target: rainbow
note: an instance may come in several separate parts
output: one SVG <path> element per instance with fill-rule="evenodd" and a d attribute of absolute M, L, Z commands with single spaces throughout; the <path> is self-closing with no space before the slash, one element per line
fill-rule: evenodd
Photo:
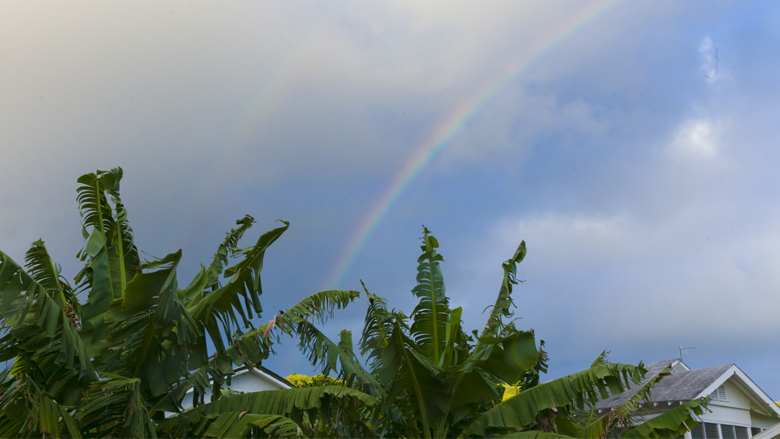
<path fill-rule="evenodd" d="M 334 288 L 338 286 L 379 226 L 414 181 L 442 152 L 449 143 L 463 128 L 500 90 L 529 68 L 537 60 L 588 24 L 606 13 L 624 0 L 596 0 L 585 4 L 536 38 L 531 45 L 470 95 L 441 121 L 436 126 L 406 161 L 389 186 L 361 222 L 356 233 L 351 238 L 326 279 L 323 289 Z"/>
<path fill-rule="evenodd" d="M 251 98 L 238 113 L 242 116 L 239 119 L 240 126 L 234 131 L 250 137 L 262 131 L 263 123 L 267 121 L 272 111 L 277 107 L 283 96 L 287 84 L 293 77 L 293 73 L 299 70 L 301 62 L 306 59 L 306 55 L 314 48 L 317 30 L 313 29 L 309 33 L 309 37 L 299 38 L 300 42 L 287 52 L 281 63 L 277 65 L 269 79 L 258 83 L 258 91 L 250 94 Z"/>

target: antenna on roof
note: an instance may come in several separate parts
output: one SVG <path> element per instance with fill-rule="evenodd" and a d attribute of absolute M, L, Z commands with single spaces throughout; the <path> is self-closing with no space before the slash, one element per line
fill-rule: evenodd
<path fill-rule="evenodd" d="M 692 349 L 696 349 L 696 347 L 684 347 L 680 346 L 679 348 L 680 354 L 679 352 L 679 357 L 680 361 L 682 361 L 684 353 L 687 353 L 687 351 Z"/>

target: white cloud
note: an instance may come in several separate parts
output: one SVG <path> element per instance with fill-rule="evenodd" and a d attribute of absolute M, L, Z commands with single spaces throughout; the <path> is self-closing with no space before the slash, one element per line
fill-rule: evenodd
<path fill-rule="evenodd" d="M 701 70 L 704 75 L 705 79 L 708 83 L 713 83 L 718 79 L 719 73 L 719 57 L 718 50 L 711 38 L 705 37 L 699 45 L 699 52 L 701 59 Z"/>
<path fill-rule="evenodd" d="M 548 214 L 503 220 L 473 254 L 473 261 L 483 261 L 475 280 L 481 283 L 498 275 L 496 262 L 506 258 L 522 238 L 526 240 L 530 252 L 519 268 L 520 278 L 526 280 L 517 298 L 520 309 L 518 316 L 550 339 L 561 337 L 561 328 L 546 322 L 561 322 L 556 316 L 566 315 L 572 328 L 590 328 L 587 334 L 566 334 L 577 342 L 593 344 L 593 340 L 577 340 L 593 333 L 601 334 L 597 342 L 619 345 L 629 340 L 639 343 L 662 339 L 670 339 L 695 330 L 709 338 L 725 337 L 735 339 L 762 331 L 771 331 L 776 325 L 775 309 L 780 305 L 780 278 L 774 269 L 780 261 L 774 245 L 780 238 L 780 229 L 769 224 L 745 226 L 746 239 L 736 241 L 719 238 L 725 234 L 717 219 L 728 214 L 727 209 L 694 209 L 686 211 L 668 212 L 668 221 L 661 223 L 648 223 L 637 217 L 623 213 L 604 217 L 572 214 Z M 484 297 L 473 299 L 482 303 Z M 471 319 L 481 321 L 475 314 Z"/>
<path fill-rule="evenodd" d="M 670 155 L 675 159 L 715 159 L 718 155 L 718 150 L 720 135 L 720 128 L 714 123 L 705 119 L 689 120 L 680 125 L 669 147 Z"/>

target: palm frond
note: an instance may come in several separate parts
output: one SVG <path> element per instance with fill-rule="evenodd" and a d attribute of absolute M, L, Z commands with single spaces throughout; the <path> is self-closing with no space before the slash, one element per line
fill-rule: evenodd
<path fill-rule="evenodd" d="M 128 213 L 121 199 L 119 191 L 120 183 L 123 173 L 121 167 L 113 168 L 110 174 L 114 180 L 111 184 L 104 184 L 107 193 L 111 195 L 111 200 L 114 204 L 114 210 L 115 226 L 113 235 L 110 239 L 112 248 L 116 254 L 115 263 L 112 269 L 117 272 L 115 278 L 118 278 L 118 289 L 123 291 L 128 279 L 132 278 L 140 268 L 141 263 L 137 248 L 134 243 L 133 231 L 128 220 Z"/>
<path fill-rule="evenodd" d="M 142 265 L 146 270 L 157 269 L 146 273 L 140 272 L 128 283 L 126 298 L 117 306 L 113 307 L 111 315 L 115 322 L 108 327 L 108 339 L 111 345 L 103 353 L 105 369 L 132 378 L 143 378 L 141 388 L 150 399 L 166 395 L 182 377 L 189 375 L 186 368 L 192 345 L 200 339 L 199 327 L 187 312 L 176 289 L 176 269 L 181 257 L 181 250 L 160 260 Z"/>
<path fill-rule="evenodd" d="M 682 435 L 697 425 L 696 417 L 702 415 L 707 408 L 707 398 L 693 400 L 688 402 L 667 412 L 646 421 L 625 434 L 623 438 L 639 439 L 642 438 L 667 438 L 671 439 Z"/>
<path fill-rule="evenodd" d="M 500 401 L 505 386 L 512 385 L 532 374 L 535 366 L 539 364 L 539 351 L 536 347 L 533 331 L 517 331 L 512 324 L 506 327 L 510 335 L 499 338 L 486 336 L 479 339 L 479 343 L 465 361 L 452 370 L 453 374 L 448 377 L 448 383 L 452 388 L 447 410 L 452 412 L 453 423 L 465 418 L 470 418 L 480 411 Z M 459 432 L 460 426 L 454 429 Z"/>
<path fill-rule="evenodd" d="M 411 335 L 421 350 L 437 364 L 445 346 L 447 325 L 449 318 L 449 300 L 446 295 L 443 276 L 439 263 L 443 258 L 436 250 L 439 246 L 438 241 L 430 233 L 428 229 L 424 227 L 422 254 L 418 259 L 417 285 L 413 288 L 412 293 L 419 298 L 419 302 L 412 314 L 413 323 L 411 327 Z"/>
<path fill-rule="evenodd" d="M 25 253 L 25 266 L 28 273 L 37 283 L 44 287 L 51 297 L 56 300 L 59 298 L 64 306 L 64 297 L 62 297 L 62 290 L 61 283 L 67 283 L 61 277 L 59 268 L 49 255 L 43 241 L 39 240 L 32 243 L 31 248 Z"/>
<path fill-rule="evenodd" d="M 502 284 L 496 301 L 493 306 L 485 328 L 488 333 L 494 335 L 500 334 L 504 326 L 503 317 L 512 318 L 513 312 L 509 309 L 514 306 L 514 302 L 511 296 L 513 290 L 513 286 L 520 282 L 516 279 L 517 273 L 517 265 L 523 260 L 527 253 L 525 241 L 522 241 L 513 256 L 502 264 L 504 274 Z"/>
<path fill-rule="evenodd" d="M 300 432 L 300 426 L 288 418 L 280 415 L 256 414 L 251 414 L 243 412 L 231 412 L 208 416 L 212 419 L 205 432 L 196 432 L 204 437 L 221 438 L 267 437 L 272 438 L 305 438 Z"/>
<path fill-rule="evenodd" d="M 38 283 L 45 288 L 47 292 L 57 305 L 66 310 L 66 314 L 75 328 L 80 330 L 81 326 L 80 319 L 81 307 L 73 292 L 72 288 L 65 278 L 61 274 L 61 267 L 52 260 L 42 240 L 39 240 L 32 243 L 31 247 L 27 252 L 25 256 L 25 264 L 27 273 Z"/>
<path fill-rule="evenodd" d="M 8 328 L 8 332 L 0 340 L 0 360 L 7 360 L 27 351 L 35 354 L 34 361 L 56 368 L 64 367 L 76 373 L 76 378 L 91 380 L 95 378 L 90 357 L 77 329 L 67 314 L 70 309 L 52 299 L 46 289 L 38 283 L 14 261 L 4 253 L 0 252 L 0 325 Z"/>
<path fill-rule="evenodd" d="M 199 405 L 196 396 L 205 394 L 207 388 L 212 384 L 209 381 L 209 373 L 213 365 L 209 363 L 190 373 L 185 373 L 183 378 L 176 383 L 171 391 L 167 393 L 165 398 L 159 400 L 153 407 L 154 410 L 162 410 L 172 412 L 178 412 L 182 410 L 182 402 L 187 395 L 190 389 L 194 390 L 192 393 L 193 400 L 192 407 Z"/>
<path fill-rule="evenodd" d="M 233 336 L 233 342 L 225 351 L 224 356 L 230 359 L 235 365 L 239 366 L 247 363 L 252 364 L 259 364 L 269 356 L 273 342 L 270 338 L 264 338 L 263 335 L 266 331 L 266 324 L 244 334 L 238 333 Z"/>
<path fill-rule="evenodd" d="M 524 373 L 518 385 L 521 389 L 529 389 L 538 385 L 540 381 L 541 373 L 547 373 L 549 357 L 547 353 L 544 349 L 545 344 L 544 340 L 540 340 L 538 351 L 538 358 L 533 367 Z"/>
<path fill-rule="evenodd" d="M 327 376 L 331 371 L 336 371 L 339 378 L 344 380 L 346 386 L 360 389 L 371 395 L 378 395 L 380 391 L 380 386 L 376 379 L 365 370 L 353 351 L 351 332 L 345 330 L 341 332 L 339 343 L 334 343 L 315 326 L 307 320 L 300 320 L 295 327 L 295 332 L 299 337 L 299 348 L 307 356 L 311 364 L 321 370 L 322 374 Z"/>
<path fill-rule="evenodd" d="M 76 279 L 79 291 L 88 291 L 87 301 L 82 307 L 82 327 L 84 331 L 83 336 L 93 344 L 97 344 L 104 340 L 107 326 L 103 314 L 108 311 L 112 302 L 116 299 L 121 298 L 121 292 L 115 293 L 111 272 L 109 256 L 105 250 L 100 249 L 92 258 Z"/>
<path fill-rule="evenodd" d="M 360 292 L 352 290 L 329 290 L 316 293 L 309 296 L 299 302 L 284 312 L 283 319 L 295 325 L 303 320 L 308 320 L 313 319 L 319 323 L 323 323 L 333 316 L 333 310 L 345 308 L 356 299 L 360 297 Z"/>
<path fill-rule="evenodd" d="M 343 309 L 360 296 L 360 292 L 349 290 L 329 290 L 319 292 L 305 298 L 280 315 L 275 317 L 269 324 L 290 335 L 297 335 L 299 339 L 299 349 L 309 357 L 310 364 L 321 369 L 324 375 L 328 375 L 331 370 L 336 371 L 348 385 L 363 388 L 370 393 L 376 389 L 377 383 L 364 369 L 353 352 L 351 332 L 342 330 L 341 339 L 338 343 L 334 343 L 312 324 L 311 319 L 322 323 L 332 316 L 334 310 Z M 268 335 L 271 329 L 268 325 L 262 332 L 264 340 Z"/>
<path fill-rule="evenodd" d="M 96 342 L 101 342 L 104 335 L 105 327 L 96 316 L 108 310 L 111 302 L 124 298 L 127 283 L 140 269 L 140 259 L 135 244 L 132 230 L 127 219 L 127 211 L 120 198 L 119 189 L 123 172 L 121 168 L 115 168 L 109 171 L 99 171 L 81 176 L 78 180 L 77 196 L 82 222 L 85 244 L 78 256 L 87 265 L 76 275 L 77 291 L 88 291 L 88 298 L 84 308 L 85 327 Z M 116 209 L 112 210 L 109 195 Z"/>
<path fill-rule="evenodd" d="M 111 437 L 122 438 L 127 437 L 150 438 L 157 438 L 151 416 L 144 403 L 141 393 L 142 381 L 137 378 L 132 378 L 109 374 L 102 374 L 101 381 L 94 383 L 85 397 L 85 401 L 78 411 L 76 418 L 84 432 L 95 437 Z"/>
<path fill-rule="evenodd" d="M 468 357 L 468 346 L 461 325 L 462 308 L 458 307 L 451 311 L 446 327 L 444 348 L 441 354 L 438 364 L 441 367 L 452 367 L 461 363 L 464 359 Z"/>
<path fill-rule="evenodd" d="M 40 430 L 44 437 L 49 436 L 59 439 L 63 430 L 70 438 L 81 438 L 80 432 L 75 422 L 68 412 L 68 410 L 56 401 L 46 395 L 41 394 L 39 398 L 39 407 L 38 414 Z"/>
<path fill-rule="evenodd" d="M 110 171 L 99 171 L 83 175 L 76 181 L 80 184 L 77 188 L 77 201 L 79 205 L 79 213 L 82 219 L 82 230 L 85 240 L 84 246 L 77 256 L 86 263 L 84 268 L 75 276 L 76 290 L 89 293 L 83 308 L 82 319 L 83 328 L 87 331 L 84 335 L 87 340 L 98 342 L 105 338 L 105 325 L 100 314 L 107 311 L 112 301 L 122 297 L 123 286 L 117 269 L 118 261 L 114 252 L 109 253 L 109 248 L 116 233 L 117 227 L 106 191 L 113 190 L 121 177 L 121 170 L 117 169 Z"/>
<path fill-rule="evenodd" d="M 508 336 L 500 337 L 485 336 L 480 339 L 481 345 L 486 349 L 482 355 L 475 364 L 475 366 L 489 373 L 509 385 L 514 385 L 526 373 L 532 371 L 537 364 L 539 357 L 539 352 L 535 343 L 535 335 L 533 331 L 520 331 L 515 329 L 513 325 L 507 325 Z M 469 370 L 468 362 L 463 365 L 463 370 Z"/>
<path fill-rule="evenodd" d="M 257 392 L 226 397 L 197 407 L 166 419 L 160 423 L 159 430 L 177 435 L 184 434 L 189 428 L 209 428 L 219 417 L 212 417 L 208 415 L 220 415 L 228 413 L 242 413 L 260 415 L 272 415 L 283 416 L 301 427 L 309 420 L 318 419 L 326 425 L 353 420 L 358 420 L 364 416 L 364 408 L 378 405 L 378 400 L 360 391 L 340 386 L 298 388 Z M 219 426 L 222 431 L 230 420 L 228 417 L 224 425 Z M 240 421 L 235 417 L 232 422 Z"/>
<path fill-rule="evenodd" d="M 603 364 L 598 366 L 520 391 L 513 397 L 484 412 L 462 432 L 467 435 L 484 435 L 489 428 L 514 429 L 526 427 L 536 420 L 539 413 L 552 408 L 560 409 L 573 404 L 578 407 L 582 408 L 586 399 L 593 406 L 599 398 L 607 399 L 610 394 L 621 393 L 632 384 L 639 383 L 646 371 L 643 367 L 619 364 Z"/>
<path fill-rule="evenodd" d="M 218 248 L 210 265 L 207 270 L 208 276 L 206 287 L 213 291 L 219 288 L 219 276 L 228 264 L 228 258 L 234 251 L 243 235 L 255 222 L 254 218 L 249 215 L 245 215 L 242 219 L 236 220 L 236 224 L 240 227 L 232 228 Z"/>
<path fill-rule="evenodd" d="M 360 341 L 360 349 L 361 355 L 366 357 L 371 371 L 377 371 L 381 366 L 381 356 L 384 349 L 388 344 L 388 339 L 393 330 L 393 314 L 387 310 L 385 299 L 369 292 L 363 283 L 364 292 L 365 291 L 369 301 L 365 319 L 365 322 Z"/>
<path fill-rule="evenodd" d="M 41 355 L 27 355 L 31 358 L 16 357 L 12 367 L 5 369 L 0 375 L 0 437 L 32 437 L 37 436 L 61 438 L 64 431 L 68 437 L 81 438 L 80 433 L 67 408 L 50 396 L 51 385 L 47 385 L 46 378 L 57 380 L 58 375 L 52 377 L 44 376 L 51 368 L 40 368 L 35 360 L 41 360 Z M 80 394 L 80 389 L 71 387 L 70 392 Z"/>
<path fill-rule="evenodd" d="M 289 222 L 282 221 L 285 225 L 267 232 L 260 237 L 255 245 L 240 252 L 245 258 L 225 271 L 225 275 L 230 277 L 227 283 L 214 291 L 195 297 L 187 303 L 187 309 L 193 319 L 205 328 L 219 353 L 225 353 L 225 338 L 229 343 L 233 342 L 234 329 L 239 327 L 238 319 L 240 315 L 244 327 L 252 327 L 250 320 L 253 316 L 253 310 L 259 317 L 262 309 L 259 297 L 262 293 L 260 273 L 262 269 L 265 252 L 289 227 Z"/>
<path fill-rule="evenodd" d="M 115 186 L 121 178 L 121 169 L 117 168 L 111 171 L 98 171 L 94 173 L 84 174 L 76 180 L 80 185 L 77 189 L 77 201 L 79 205 L 79 211 L 82 218 L 82 224 L 84 228 L 91 227 L 99 231 L 105 235 L 111 236 L 115 226 L 112 210 L 105 192 L 114 190 Z"/>
<path fill-rule="evenodd" d="M 39 405 L 37 403 L 40 397 L 40 390 L 32 376 L 33 372 L 31 365 L 24 357 L 14 357 L 12 366 L 0 372 L 0 437 L 29 437 L 39 429 L 38 414 Z"/>
<path fill-rule="evenodd" d="M 422 426 L 422 436 L 431 438 L 431 430 L 442 417 L 446 416 L 446 403 L 449 399 L 447 394 L 448 390 L 444 385 L 443 370 L 424 354 L 420 352 L 413 339 L 405 333 L 406 328 L 397 316 L 393 322 L 393 330 L 389 337 L 387 346 L 381 354 L 382 368 L 377 375 L 385 390 L 384 404 L 391 406 L 395 405 L 406 414 L 404 424 L 414 426 L 419 422 Z"/>
<path fill-rule="evenodd" d="M 652 390 L 657 383 L 670 374 L 671 367 L 667 367 L 663 371 L 652 377 L 645 383 L 625 402 L 619 406 L 614 408 L 604 415 L 588 423 L 578 431 L 578 437 L 585 439 L 595 437 L 602 437 L 607 433 L 610 437 L 619 436 L 633 428 L 633 421 L 635 414 L 638 410 L 642 401 L 649 400 Z M 599 366 L 605 364 L 606 350 L 594 362 L 592 367 Z"/>

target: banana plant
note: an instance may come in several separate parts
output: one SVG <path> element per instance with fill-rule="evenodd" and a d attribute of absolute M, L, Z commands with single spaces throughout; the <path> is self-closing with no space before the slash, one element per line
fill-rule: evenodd
<path fill-rule="evenodd" d="M 273 339 L 266 326 L 258 328 L 251 323 L 261 316 L 261 272 L 266 251 L 288 228 L 288 222 L 264 234 L 248 248 L 238 248 L 239 241 L 255 221 L 248 215 L 238 220 L 207 265 L 203 265 L 193 280 L 185 285 L 178 284 L 177 271 L 182 251 L 142 262 L 120 193 L 121 168 L 82 175 L 78 180 L 77 197 L 85 244 L 77 256 L 85 265 L 70 284 L 39 239 L 26 254 L 24 267 L 0 251 L 0 360 L 6 365 L 0 372 L 0 437 L 142 437 L 301 437 L 312 431 L 309 420 L 335 424 L 336 419 L 359 419 L 379 400 L 362 392 L 344 387 L 298 389 L 240 394 L 220 391 L 239 365 L 260 365 L 272 352 Z M 321 293 L 293 308 L 289 320 L 297 315 L 316 314 L 323 320 L 332 305 L 345 306 L 361 295 L 356 291 L 331 291 Z M 182 410 L 183 398 L 193 398 L 193 409 Z M 210 386 L 212 397 L 206 402 L 204 396 Z"/>
<path fill-rule="evenodd" d="M 548 356 L 532 330 L 519 330 L 513 322 L 513 288 L 517 283 L 517 266 L 527 254 L 524 241 L 502 266 L 504 273 L 499 292 L 483 329 L 466 334 L 462 327 L 462 308 L 452 308 L 445 289 L 438 241 L 424 228 L 414 296 L 419 303 L 408 316 L 362 286 L 368 299 L 365 326 L 356 348 L 350 331 L 342 331 L 336 341 L 330 340 L 317 326 L 360 297 L 359 291 L 333 290 L 315 293 L 256 328 L 252 322 L 263 317 L 261 275 L 266 250 L 290 227 L 288 223 L 265 233 L 251 246 L 239 249 L 238 244 L 255 219 L 248 215 L 238 220 L 212 258 L 186 286 L 180 286 L 176 275 L 182 251 L 142 262 L 120 193 L 121 168 L 82 175 L 76 192 L 85 244 L 77 256 L 85 265 L 70 284 L 39 239 L 25 255 L 24 267 L 0 251 L 0 360 L 6 364 L 0 373 L 0 437 L 427 437 L 673 437 L 690 427 L 707 402 L 694 401 L 639 425 L 632 422 L 638 401 L 633 398 L 612 413 L 599 418 L 581 415 L 599 399 L 638 384 L 646 372 L 643 367 L 608 363 L 601 356 L 588 370 L 544 383 L 539 379 L 547 369 Z M 298 337 L 300 349 L 323 374 L 336 373 L 336 385 L 238 394 L 224 390 L 236 366 L 262 364 L 285 334 Z M 518 388 L 514 396 L 501 401 L 507 386 Z M 184 398 L 192 398 L 191 409 L 182 410 Z M 647 385 L 639 392 L 645 396 L 653 385 Z M 204 400 L 210 386 L 212 398 Z"/>
<path fill-rule="evenodd" d="M 299 337 L 301 349 L 324 374 L 335 372 L 344 386 L 364 393 L 379 401 L 373 410 L 364 410 L 360 425 L 371 429 L 372 437 L 438 438 L 465 437 L 566 438 L 635 437 L 675 437 L 695 425 L 695 418 L 706 408 L 706 401 L 694 401 L 642 424 L 636 422 L 640 399 L 648 397 L 657 378 L 642 386 L 633 398 L 616 410 L 600 418 L 584 416 L 599 400 L 637 386 L 646 374 L 644 366 L 607 363 L 604 352 L 587 370 L 543 383 L 539 377 L 547 371 L 548 356 L 532 330 L 519 330 L 514 323 L 513 287 L 517 285 L 517 266 L 527 254 L 525 242 L 521 242 L 514 254 L 502 264 L 503 275 L 498 294 L 483 328 L 467 334 L 463 329 L 461 307 L 453 308 L 446 294 L 438 242 L 428 229 L 423 228 L 422 243 L 413 295 L 418 304 L 408 316 L 399 310 L 389 309 L 386 300 L 365 290 L 368 300 L 364 329 L 359 343 L 360 355 L 355 352 L 350 331 L 343 331 L 337 343 L 325 337 L 308 318 L 315 314 L 299 312 L 281 316 L 286 322 L 283 331 Z M 504 399 L 505 388 L 518 389 L 514 396 Z M 333 431 L 326 421 L 321 428 L 319 432 Z"/>

